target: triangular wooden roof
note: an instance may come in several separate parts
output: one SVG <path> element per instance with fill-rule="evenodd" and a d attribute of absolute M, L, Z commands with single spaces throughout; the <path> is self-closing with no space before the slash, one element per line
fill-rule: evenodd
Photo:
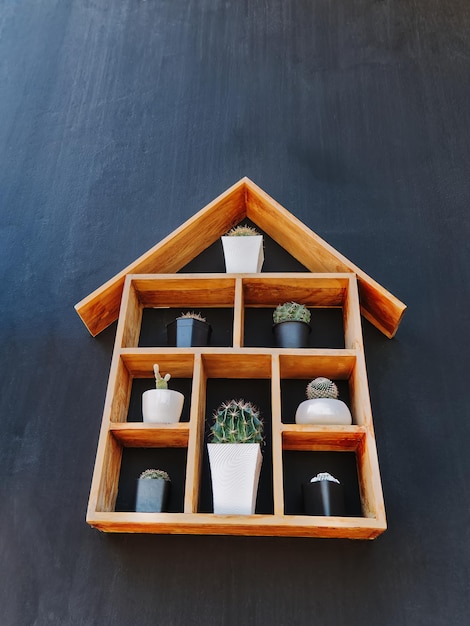
<path fill-rule="evenodd" d="M 406 308 L 404 304 L 333 248 L 250 180 L 243 178 L 197 213 L 160 242 L 76 305 L 76 310 L 92 335 L 96 335 L 118 318 L 124 281 L 127 274 L 154 273 L 176 273 L 230 229 L 244 219 L 249 219 L 312 272 L 352 272 L 357 275 L 362 315 L 390 338 L 394 336 Z"/>

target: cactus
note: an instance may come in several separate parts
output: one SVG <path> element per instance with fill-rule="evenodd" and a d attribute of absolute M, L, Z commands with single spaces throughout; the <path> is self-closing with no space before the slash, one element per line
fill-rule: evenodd
<path fill-rule="evenodd" d="M 159 371 L 159 366 L 158 364 L 154 364 L 153 368 L 155 376 L 156 384 L 156 389 L 168 389 L 168 381 L 170 380 L 171 376 L 168 372 L 163 378 L 160 374 Z"/>
<path fill-rule="evenodd" d="M 212 443 L 263 443 L 263 424 L 259 416 L 259 410 L 252 404 L 241 399 L 237 400 L 231 400 L 221 404 L 216 410 L 214 414 L 214 423 L 211 428 L 212 439 Z"/>
<path fill-rule="evenodd" d="M 260 234 L 256 229 L 247 225 L 240 225 L 233 228 L 228 232 L 226 236 L 259 236 Z"/>
<path fill-rule="evenodd" d="M 166 471 L 158 469 L 148 469 L 140 474 L 139 479 L 162 479 L 166 481 L 171 481 L 169 474 Z"/>
<path fill-rule="evenodd" d="M 278 305 L 273 313 L 273 320 L 275 324 L 287 321 L 300 321 L 309 324 L 312 315 L 305 305 L 294 302 L 287 302 L 281 305 Z"/>
<path fill-rule="evenodd" d="M 206 322 L 206 318 L 203 317 L 200 313 L 190 312 L 189 311 L 185 313 L 180 313 L 182 314 L 176 318 L 179 319 L 194 319 L 202 322 Z"/>
<path fill-rule="evenodd" d="M 310 482 L 328 481 L 333 482 L 340 484 L 340 481 L 327 472 L 321 472 L 311 479 Z"/>
<path fill-rule="evenodd" d="M 322 398 L 338 399 L 338 389 L 335 383 L 329 379 L 324 377 L 317 377 L 308 384 L 306 390 L 306 395 L 309 400 Z"/>

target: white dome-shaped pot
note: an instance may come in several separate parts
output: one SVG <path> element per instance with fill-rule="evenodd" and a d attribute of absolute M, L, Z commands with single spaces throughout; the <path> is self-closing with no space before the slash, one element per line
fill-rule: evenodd
<path fill-rule="evenodd" d="M 151 389 L 144 392 L 142 396 L 142 405 L 143 421 L 147 423 L 177 423 L 180 419 L 184 402 L 184 395 L 178 391 L 167 389 Z"/>
<path fill-rule="evenodd" d="M 330 398 L 319 398 L 304 401 L 298 406 L 295 417 L 296 424 L 348 425 L 352 425 L 352 417 L 349 409 L 345 403 L 339 400 Z"/>

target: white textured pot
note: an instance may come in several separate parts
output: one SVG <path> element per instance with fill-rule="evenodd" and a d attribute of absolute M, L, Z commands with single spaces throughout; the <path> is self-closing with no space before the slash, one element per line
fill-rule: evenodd
<path fill-rule="evenodd" d="M 208 450 L 212 481 L 214 514 L 227 514 L 250 515 L 254 514 L 262 459 L 260 444 L 256 443 L 241 444 L 237 443 L 226 443 L 218 444 L 208 443 Z"/>
<path fill-rule="evenodd" d="M 142 405 L 143 421 L 149 423 L 175 423 L 179 421 L 182 411 L 184 402 L 184 398 L 183 394 L 177 391 L 168 389 L 152 389 L 144 392 L 142 396 Z"/>
<path fill-rule="evenodd" d="M 222 242 L 227 273 L 256 273 L 260 272 L 264 261 L 263 238 L 262 234 L 253 236 L 222 236 Z"/>
<path fill-rule="evenodd" d="M 295 421 L 298 424 L 348 425 L 352 424 L 352 417 L 348 407 L 345 403 L 339 400 L 331 398 L 316 398 L 318 399 L 307 400 L 301 403 L 298 407 L 296 412 Z"/>

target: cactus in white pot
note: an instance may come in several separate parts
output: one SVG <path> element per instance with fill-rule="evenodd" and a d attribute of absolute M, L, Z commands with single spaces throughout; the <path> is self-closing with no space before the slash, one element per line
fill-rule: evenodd
<path fill-rule="evenodd" d="M 172 376 L 168 373 L 162 377 L 160 373 L 158 364 L 154 364 L 153 368 L 155 377 L 155 389 L 151 389 L 144 392 L 142 398 L 142 405 L 143 421 L 150 423 L 177 423 L 180 419 L 184 402 L 184 398 L 183 394 L 177 391 L 168 389 L 168 382 Z"/>
<path fill-rule="evenodd" d="M 260 273 L 264 261 L 263 237 L 255 228 L 245 225 L 238 225 L 221 238 L 223 249 L 226 268 L 226 273 Z"/>
<path fill-rule="evenodd" d="M 317 424 L 352 425 L 352 417 L 349 409 L 345 403 L 338 399 L 338 389 L 336 383 L 325 377 L 317 377 L 308 384 L 306 390 L 307 400 L 303 402 L 298 406 L 295 417 L 296 424 Z"/>

